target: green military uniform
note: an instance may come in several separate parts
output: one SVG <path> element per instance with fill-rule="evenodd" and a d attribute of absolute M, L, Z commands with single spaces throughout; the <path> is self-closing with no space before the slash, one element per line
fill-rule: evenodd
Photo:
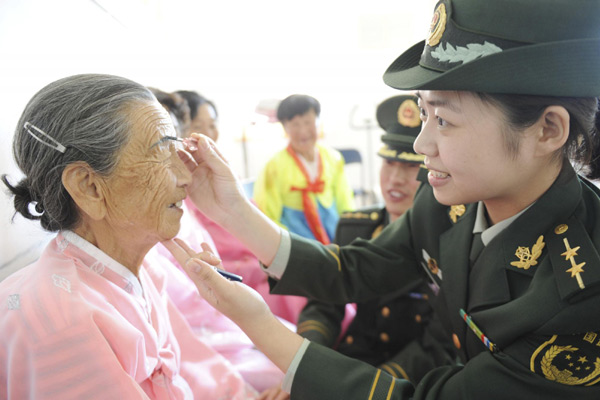
<path fill-rule="evenodd" d="M 412 210 L 387 227 L 374 241 L 358 240 L 349 246 L 321 245 L 293 235 L 289 264 L 282 278 L 273 285 L 273 292 L 309 296 L 332 302 L 365 301 L 396 290 L 404 284 L 426 276 L 435 316 L 422 339 L 430 356 L 438 360 L 451 358 L 453 354 L 445 344 L 450 340 L 454 341 L 463 364 L 438 368 L 426 375 L 417 387 L 414 398 L 463 399 L 467 398 L 504 399 L 527 398 L 522 393 L 536 393 L 539 398 L 600 398 L 600 319 L 597 314 L 600 307 L 600 237 L 597 233 L 600 223 L 600 201 L 596 188 L 576 176 L 568 162 L 558 179 L 543 196 L 489 243 L 471 269 L 468 259 L 477 204 L 447 207 L 436 202 L 430 185 L 422 185 Z M 293 399 L 333 399 L 406 398 L 413 391 L 407 381 L 397 380 L 375 368 L 311 342 L 297 369 L 291 393 Z M 461 318 L 460 309 L 465 310 L 494 346 L 491 351 Z"/>
<path fill-rule="evenodd" d="M 429 321 L 431 309 L 427 301 L 426 289 L 424 282 L 417 281 L 412 287 L 404 288 L 377 299 L 357 304 L 357 313 L 336 348 L 340 353 L 366 362 L 372 365 L 378 366 L 393 376 L 417 381 L 434 366 L 427 356 L 417 364 L 406 360 L 415 358 L 413 353 L 406 354 L 401 351 L 412 340 L 423 335 L 424 327 Z M 326 303 L 310 299 L 298 319 L 298 334 L 314 342 L 333 348 L 340 333 L 341 323 L 345 315 L 345 306 Z M 346 245 L 358 238 L 369 239 L 379 234 L 383 228 L 389 224 L 389 215 L 384 207 L 370 207 L 342 214 L 337 228 L 335 244 Z"/>
<path fill-rule="evenodd" d="M 334 348 L 340 353 L 380 367 L 391 375 L 417 382 L 430 370 L 435 367 L 434 360 L 422 351 L 420 346 L 414 343 L 405 348 L 413 340 L 421 337 L 430 318 L 431 308 L 427 301 L 427 286 L 422 280 L 416 280 L 414 284 L 371 301 L 358 303 L 356 315 L 344 334 L 340 339 L 342 322 L 345 316 L 345 305 L 338 305 L 310 299 L 298 318 L 298 333 L 313 342 Z M 384 159 L 395 162 L 422 164 L 423 156 L 414 153 L 413 144 L 421 125 L 415 96 L 402 95 L 386 99 L 377 108 L 377 117 L 379 124 L 386 132 L 382 137 L 383 146 L 378 153 Z M 337 226 L 334 243 L 341 246 L 349 244 L 356 238 L 370 239 L 376 237 L 390 221 L 389 215 L 385 207 L 373 206 L 342 214 Z M 374 264 L 371 268 L 376 269 L 378 265 Z"/>
<path fill-rule="evenodd" d="M 478 204 L 446 206 L 437 202 L 430 185 L 421 185 L 412 209 L 382 231 L 378 237 L 370 241 L 359 239 L 349 246 L 323 246 L 293 235 L 287 268 L 272 290 L 277 293 L 302 295 L 330 302 L 367 301 L 426 276 L 431 286 L 430 297 L 434 313 L 421 341 L 429 343 L 431 357 L 447 357 L 445 344 L 451 337 L 462 361 L 455 365 L 438 367 L 426 375 L 415 388 L 406 380 L 396 379 L 381 370 L 317 344 L 309 344 L 302 356 L 298 355 L 291 391 L 292 399 L 535 399 L 600 399 L 600 194 L 594 185 L 577 176 L 568 160 L 564 160 L 561 172 L 549 188 L 534 203 L 513 218 L 489 241 L 473 264 L 469 259 Z M 532 96 L 595 97 L 600 95 L 600 0 L 540 0 L 440 0 L 436 6 L 427 39 L 409 48 L 390 65 L 383 78 L 388 85 L 401 90 L 453 90 L 497 94 L 502 93 Z M 599 146 L 583 138 L 583 146 Z M 574 133 L 584 135 L 576 126 L 569 127 Z M 550 98 L 547 105 L 557 104 Z"/>

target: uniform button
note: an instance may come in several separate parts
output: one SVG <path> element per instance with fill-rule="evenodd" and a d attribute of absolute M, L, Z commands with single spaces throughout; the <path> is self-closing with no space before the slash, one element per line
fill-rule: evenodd
<path fill-rule="evenodd" d="M 385 343 L 389 342 L 390 339 L 388 334 L 384 332 L 383 331 L 380 335 L 380 340 Z"/>
<path fill-rule="evenodd" d="M 386 306 L 382 308 L 381 311 L 382 316 L 387 318 L 390 314 L 390 308 Z"/>
<path fill-rule="evenodd" d="M 416 314 L 418 315 L 415 315 L 415 320 L 417 323 L 421 323 L 422 321 L 422 316 L 420 314 Z"/>
<path fill-rule="evenodd" d="M 346 337 L 345 342 L 350 345 L 353 344 L 354 340 L 354 338 L 350 335 Z"/>
<path fill-rule="evenodd" d="M 453 334 L 452 337 L 453 342 L 456 348 L 459 349 L 461 348 L 461 344 L 459 339 L 457 335 L 455 334 Z"/>
<path fill-rule="evenodd" d="M 565 233 L 568 229 L 568 225 L 564 224 L 561 224 L 557 226 L 554 231 L 557 234 L 561 234 Z"/>

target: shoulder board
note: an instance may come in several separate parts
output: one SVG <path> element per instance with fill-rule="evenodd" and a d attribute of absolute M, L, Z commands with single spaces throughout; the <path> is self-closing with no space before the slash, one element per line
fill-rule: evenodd
<path fill-rule="evenodd" d="M 334 242 L 340 245 L 345 245 L 351 243 L 354 239 L 359 238 L 370 239 L 379 226 L 383 226 L 386 218 L 386 213 L 384 208 L 380 208 L 370 207 L 372 208 L 359 210 L 342 214 L 337 225 Z"/>
<path fill-rule="evenodd" d="M 575 218 L 571 218 L 564 223 L 558 225 L 547 234 L 547 241 L 548 250 L 560 296 L 564 300 L 570 303 L 575 303 L 600 291 L 600 258 L 595 246 L 581 222 Z"/>
<path fill-rule="evenodd" d="M 353 211 L 345 212 L 340 215 L 340 224 L 342 221 L 346 222 L 355 221 L 353 222 L 374 223 L 379 223 L 383 218 L 385 214 L 384 209 L 380 206 L 371 206 L 373 207 L 362 208 L 358 210 Z"/>

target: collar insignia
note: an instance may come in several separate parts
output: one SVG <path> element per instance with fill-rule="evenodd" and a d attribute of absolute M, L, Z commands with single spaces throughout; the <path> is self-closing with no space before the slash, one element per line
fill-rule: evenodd
<path fill-rule="evenodd" d="M 458 217 L 460 217 L 464 214 L 466 210 L 465 206 L 461 204 L 462 205 L 454 205 L 450 207 L 450 210 L 449 215 L 452 221 L 456 224 Z"/>
<path fill-rule="evenodd" d="M 527 247 L 519 246 L 514 254 L 519 258 L 519 261 L 514 261 L 509 264 L 516 267 L 520 269 L 528 270 L 532 266 L 537 265 L 537 260 L 541 254 L 545 244 L 543 240 L 543 235 L 541 235 L 533 246 L 532 251 Z"/>

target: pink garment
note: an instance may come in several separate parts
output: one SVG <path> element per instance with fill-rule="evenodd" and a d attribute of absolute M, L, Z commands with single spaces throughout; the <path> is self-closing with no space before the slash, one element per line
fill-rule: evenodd
<path fill-rule="evenodd" d="M 50 242 L 38 261 L 18 271 L 0 283 L 0 301 L 5 305 L 0 317 L 0 398 L 5 399 L 222 399 L 256 399 L 256 393 L 232 367 L 230 363 L 195 335 L 167 295 L 163 270 L 145 262 L 139 272 L 139 281 L 129 270 L 89 243 L 72 232 L 63 232 Z"/>
<path fill-rule="evenodd" d="M 211 306 L 199 295 L 195 286 L 170 253 L 161 245 L 156 245 L 145 257 L 146 262 L 161 268 L 167 276 L 166 282 L 168 295 L 194 331 L 203 341 L 228 360 L 247 382 L 260 392 L 272 387 L 280 385 L 285 375 L 265 355 L 256 348 L 244 332 L 226 317 Z M 181 220 L 181 227 L 177 236 L 186 242 L 193 249 L 201 252 L 201 242 L 208 242 L 214 250 L 214 244 L 210 236 L 206 231 L 191 214 L 188 208 L 184 205 L 184 215 Z M 290 329 L 295 331 L 295 326 L 282 320 Z M 265 275 L 256 265 L 256 269 L 260 274 Z"/>
<path fill-rule="evenodd" d="M 199 225 L 208 231 L 214 242 L 224 266 L 226 270 L 242 276 L 244 283 L 253 288 L 263 297 L 271 310 L 275 315 L 295 324 L 299 315 L 306 303 L 306 298 L 298 296 L 276 295 L 269 293 L 269 287 L 266 274 L 260 268 L 258 259 L 238 240 L 221 227 L 198 210 L 188 198 L 185 203 L 191 213 L 195 218 Z M 179 236 L 183 239 L 186 240 L 183 236 Z"/>

